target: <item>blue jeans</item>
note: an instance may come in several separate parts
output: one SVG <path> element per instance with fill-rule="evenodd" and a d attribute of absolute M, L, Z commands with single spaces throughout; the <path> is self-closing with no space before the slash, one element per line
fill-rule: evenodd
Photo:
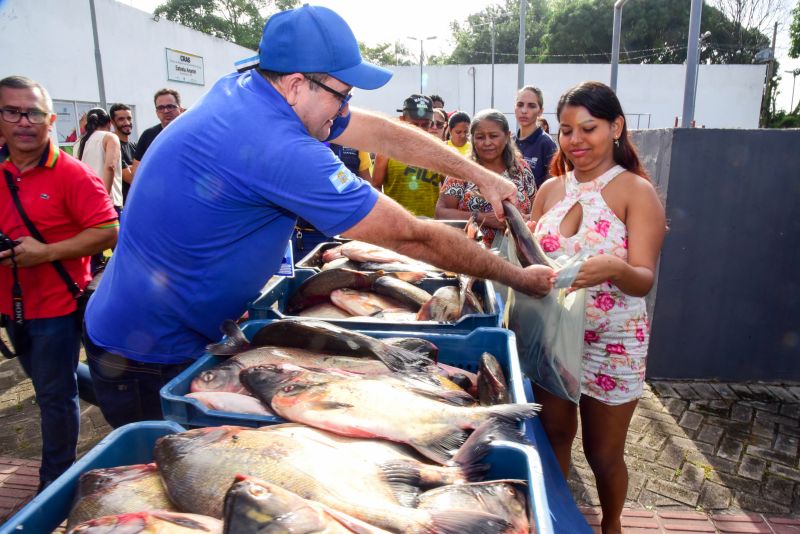
<path fill-rule="evenodd" d="M 76 376 L 80 347 L 80 330 L 76 312 L 68 315 L 54 318 L 27 320 L 24 327 L 28 340 L 28 351 L 18 355 L 19 362 L 32 381 L 41 416 L 42 452 L 42 462 L 40 470 L 40 482 L 45 485 L 53 481 L 75 462 L 80 419 L 77 381 Z M 10 321 L 7 330 L 12 343 L 18 346 L 20 332 Z"/>
<path fill-rule="evenodd" d="M 139 362 L 105 350 L 97 346 L 84 334 L 84 345 L 98 405 L 106 420 L 112 427 L 116 428 L 132 422 L 164 419 L 160 401 L 160 389 L 192 363 L 192 361 L 180 364 L 160 364 Z"/>

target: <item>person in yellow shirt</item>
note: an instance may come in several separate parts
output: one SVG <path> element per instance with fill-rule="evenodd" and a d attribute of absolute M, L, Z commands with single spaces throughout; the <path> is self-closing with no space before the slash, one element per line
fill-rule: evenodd
<path fill-rule="evenodd" d="M 374 187 L 393 199 L 414 215 L 433 218 L 435 209 L 439 194 L 439 189 L 444 179 L 443 175 L 429 170 L 404 163 L 380 154 L 376 156 L 372 182 Z M 405 100 L 403 108 L 398 110 L 402 114 L 399 120 L 429 132 L 433 118 L 433 108 L 430 98 L 422 95 L 414 94 Z"/>
<path fill-rule="evenodd" d="M 451 115 L 448 122 L 449 132 L 449 139 L 446 144 L 457 149 L 464 157 L 472 157 L 472 146 L 468 138 L 468 134 L 471 121 L 470 117 L 466 112 L 458 111 Z"/>

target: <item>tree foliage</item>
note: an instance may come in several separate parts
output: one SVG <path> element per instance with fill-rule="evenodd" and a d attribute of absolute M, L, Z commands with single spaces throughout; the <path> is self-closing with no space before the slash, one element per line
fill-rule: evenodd
<path fill-rule="evenodd" d="M 264 13 L 279 11 L 294 8 L 299 4 L 299 0 L 168 0 L 155 9 L 154 14 L 179 23 L 190 28 L 233 42 L 250 49 L 257 50 L 266 18 Z"/>
<path fill-rule="evenodd" d="M 800 57 L 800 1 L 798 1 L 792 12 L 792 20 L 790 28 L 790 43 L 789 56 L 793 58 Z"/>
<path fill-rule="evenodd" d="M 414 61 L 407 47 L 397 41 L 394 45 L 387 43 L 381 43 L 373 47 L 370 47 L 359 41 L 359 47 L 362 58 L 369 62 L 384 66 L 396 65 L 405 66 L 412 65 Z"/>
<path fill-rule="evenodd" d="M 614 0 L 527 0 L 526 13 L 526 62 L 575 63 L 605 63 L 610 62 Z M 622 13 L 622 24 L 620 61 L 631 63 L 682 63 L 686 57 L 690 8 L 690 2 L 675 0 L 637 0 L 626 3 Z M 469 16 L 464 24 L 452 23 L 456 47 L 447 59 L 449 63 L 489 63 L 491 59 L 491 28 L 493 19 L 495 30 L 495 63 L 515 63 L 517 59 L 519 0 L 506 0 L 503 6 L 492 6 Z M 701 33 L 710 32 L 709 38 L 703 41 L 700 53 L 700 62 L 717 63 L 751 63 L 756 52 L 770 41 L 758 27 L 746 25 L 756 18 L 740 15 L 735 22 L 717 7 L 705 4 L 701 19 Z M 779 4 L 786 0 L 715 0 L 719 2 L 749 2 Z"/>

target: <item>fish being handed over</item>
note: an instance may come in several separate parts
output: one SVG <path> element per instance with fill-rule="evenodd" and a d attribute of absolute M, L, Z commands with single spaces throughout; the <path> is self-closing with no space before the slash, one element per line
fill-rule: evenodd
<path fill-rule="evenodd" d="M 335 368 L 361 374 L 389 374 L 390 370 L 386 365 L 377 359 L 360 356 L 344 356 L 328 355 L 304 349 L 267 346 L 263 346 L 242 353 L 228 359 L 214 367 L 201 372 L 192 380 L 190 387 L 191 392 L 215 392 L 248 393 L 240 381 L 240 374 L 242 370 L 255 366 L 273 364 L 284 362 L 317 368 Z"/>
<path fill-rule="evenodd" d="M 386 531 L 313 501 L 307 500 L 294 493 L 269 482 L 240 474 L 225 496 L 224 507 L 224 534 L 254 534 L 262 532 L 301 534 L 388 534 Z"/>
<path fill-rule="evenodd" d="M 534 417 L 540 409 L 539 404 L 509 404 L 486 407 L 470 406 L 473 397 L 463 391 L 450 391 L 414 385 L 407 380 L 391 376 L 369 377 L 345 377 L 284 365 L 252 367 L 241 374 L 241 381 L 254 396 L 269 404 L 275 412 L 287 419 L 348 436 L 381 438 L 410 445 L 427 458 L 443 464 L 450 460 L 454 452 L 466 441 L 468 430 L 476 428 L 485 422 L 495 420 L 511 423 Z"/>
<path fill-rule="evenodd" d="M 256 477 L 384 529 L 404 533 L 496 533 L 508 528 L 508 522 L 486 512 L 458 511 L 433 511 L 419 510 L 401 503 L 414 501 L 419 489 L 409 483 L 396 482 L 390 483 L 381 467 L 332 447 L 325 440 L 299 439 L 268 427 L 257 429 L 222 426 L 197 429 L 162 437 L 156 442 L 154 455 L 171 498 L 182 509 L 222 517 L 224 497 L 236 475 L 242 474 Z"/>
<path fill-rule="evenodd" d="M 70 530 L 66 534 L 223 534 L 223 523 L 218 519 L 202 515 L 155 510 L 156 511 L 144 511 L 115 515 L 111 515 L 81 523 Z"/>
<path fill-rule="evenodd" d="M 532 265 L 550 265 L 548 258 L 532 235 L 519 211 L 514 205 L 507 201 L 503 201 L 503 207 L 509 230 L 515 245 L 518 261 L 523 268 Z"/>
<path fill-rule="evenodd" d="M 275 415 L 270 409 L 257 399 L 249 395 L 224 391 L 200 391 L 186 394 L 185 397 L 192 398 L 198 400 L 201 404 L 209 409 L 227 412 L 271 416 Z"/>
<path fill-rule="evenodd" d="M 67 526 L 69 528 L 83 522 L 105 516 L 152 509 L 171 510 L 177 511 L 167 496 L 161 481 L 156 465 L 152 463 L 92 470 L 81 475 L 75 502 L 69 514 Z"/>
<path fill-rule="evenodd" d="M 418 497 L 418 508 L 433 510 L 482 510 L 506 519 L 513 526 L 503 534 L 529 534 L 531 530 L 528 513 L 528 508 L 526 494 L 520 489 L 526 487 L 526 482 L 522 480 L 496 480 L 490 481 L 444 486 L 427 491 Z"/>

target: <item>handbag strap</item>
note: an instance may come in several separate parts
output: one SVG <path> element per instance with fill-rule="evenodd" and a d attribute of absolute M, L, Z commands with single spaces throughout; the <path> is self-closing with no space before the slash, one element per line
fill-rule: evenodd
<path fill-rule="evenodd" d="M 18 195 L 18 186 L 14 184 L 13 175 L 6 169 L 4 172 L 7 184 L 13 201 L 19 214 L 28 230 L 34 238 L 43 243 L 48 243 L 28 217 L 23 208 Z M 77 299 L 83 293 L 79 286 L 70 276 L 63 265 L 58 259 L 50 262 L 58 273 L 60 277 L 73 297 Z"/>

